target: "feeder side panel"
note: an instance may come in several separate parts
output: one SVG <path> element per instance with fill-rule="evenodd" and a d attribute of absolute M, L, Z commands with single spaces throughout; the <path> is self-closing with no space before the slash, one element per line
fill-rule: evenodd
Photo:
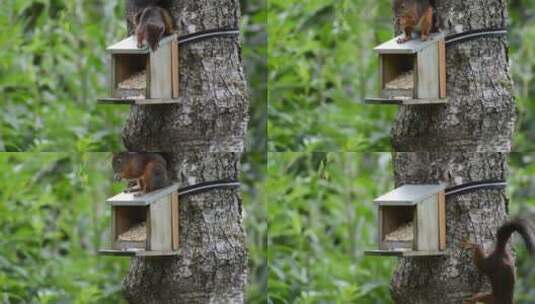
<path fill-rule="evenodd" d="M 167 196 L 150 205 L 150 249 L 151 251 L 164 250 L 171 250 L 172 240 L 172 236 L 171 229 L 172 225 L 171 220 L 171 211 L 170 196 Z"/>
<path fill-rule="evenodd" d="M 417 98 L 421 99 L 426 98 L 439 98 L 439 68 L 438 64 L 439 60 L 439 55 L 438 44 L 434 45 L 424 49 L 417 54 L 417 81 L 416 85 L 417 91 Z"/>
<path fill-rule="evenodd" d="M 417 216 L 416 223 L 417 221 L 416 230 L 416 250 L 430 250 L 428 251 L 438 250 L 439 244 L 438 235 L 439 237 L 438 218 L 438 211 L 437 196 L 433 195 L 417 205 Z"/>

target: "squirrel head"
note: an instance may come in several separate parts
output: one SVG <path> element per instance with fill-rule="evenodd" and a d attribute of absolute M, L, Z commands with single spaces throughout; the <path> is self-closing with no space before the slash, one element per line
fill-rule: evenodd
<path fill-rule="evenodd" d="M 112 166 L 114 173 L 114 179 L 117 180 L 121 180 L 122 178 L 122 173 L 124 170 L 129 156 L 129 152 L 121 152 L 119 153 L 113 153 L 112 162 Z"/>

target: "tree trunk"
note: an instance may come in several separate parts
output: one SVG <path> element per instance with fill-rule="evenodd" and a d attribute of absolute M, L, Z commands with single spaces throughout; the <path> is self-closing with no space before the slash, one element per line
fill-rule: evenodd
<path fill-rule="evenodd" d="M 461 299 L 469 297 L 473 293 L 490 290 L 485 278 L 474 268 L 471 251 L 463 250 L 459 245 L 461 241 L 469 239 L 481 244 L 488 250 L 494 247 L 496 229 L 506 219 L 507 201 L 505 190 L 480 190 L 473 192 L 447 197 L 446 204 L 447 218 L 447 257 L 413 258 L 402 258 L 392 281 L 392 295 L 395 303 L 462 303 Z M 397 185 L 408 184 L 447 182 L 452 186 L 472 181 L 501 180 L 507 177 L 507 153 L 498 153 L 420 152 L 414 153 L 404 152 L 394 154 L 395 181 Z"/>
<path fill-rule="evenodd" d="M 419 151 L 449 151 L 506 152 L 511 151 L 511 143 L 516 117 L 512 80 L 509 71 L 507 38 L 501 37 L 480 38 L 460 43 L 447 48 L 447 93 L 450 103 L 446 105 L 400 107 L 393 132 L 393 140 L 394 150 L 406 152 Z M 505 28 L 507 19 L 506 0 L 467 1 L 459 0 L 436 0 L 437 4 L 436 13 L 441 21 L 441 29 L 451 33 L 480 29 Z"/>
<path fill-rule="evenodd" d="M 248 118 L 247 87 L 243 70 L 239 37 L 225 38 L 212 38 L 184 45 L 179 47 L 179 84 L 180 103 L 171 105 L 151 106 L 133 106 L 126 125 L 123 130 L 123 142 L 128 150 L 155 151 L 172 151 L 243 152 Z M 208 30 L 239 27 L 240 12 L 238 0 L 169 0 L 171 12 L 178 26 L 178 32 L 180 36 Z M 131 16 L 136 12 L 130 0 L 127 6 L 127 15 Z M 130 23 L 128 28 L 132 33 L 132 27 Z"/>
<path fill-rule="evenodd" d="M 123 141 L 129 151 L 166 151 L 171 175 L 182 186 L 193 185 L 201 182 L 239 178 L 239 162 L 244 146 L 247 121 L 247 110 L 246 81 L 243 73 L 239 41 L 238 37 L 209 39 L 180 46 L 180 103 L 171 105 L 133 106 L 127 123 L 123 130 Z M 128 274 L 123 283 L 127 300 L 131 303 L 244 303 L 247 277 L 247 260 L 245 231 L 242 226 L 242 203 L 238 190 L 220 189 L 181 198 L 179 224 L 180 254 L 176 257 L 154 258 L 133 258 Z M 238 27 L 240 13 L 238 0 L 169 0 L 169 9 L 178 23 L 179 36 L 219 28 Z M 135 12 L 131 0 L 127 3 L 127 13 L 130 17 Z"/>
<path fill-rule="evenodd" d="M 447 48 L 447 94 L 450 102 L 446 105 L 400 107 L 392 134 L 395 153 L 393 158 L 396 184 L 445 182 L 452 186 L 474 181 L 507 179 L 507 154 L 510 150 L 516 115 L 507 55 L 507 41 L 505 37 L 491 37 L 467 41 Z M 488 282 L 474 267 L 471 252 L 460 249 L 459 242 L 468 239 L 481 243 L 487 249 L 493 249 L 497 228 L 506 218 L 508 201 L 504 190 L 480 190 L 447 198 L 447 255 L 443 257 L 402 258 L 391 284 L 393 300 L 397 303 L 462 303 L 462 299 L 476 292 L 489 290 Z M 449 1 L 437 0 L 437 12 L 442 29 L 452 33 L 478 29 L 505 28 L 507 18 L 506 1 L 502 0 L 470 1 L 454 0 Z"/>

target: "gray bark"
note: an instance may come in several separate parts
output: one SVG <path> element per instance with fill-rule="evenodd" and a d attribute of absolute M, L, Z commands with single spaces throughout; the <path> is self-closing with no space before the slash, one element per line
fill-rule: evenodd
<path fill-rule="evenodd" d="M 180 103 L 175 105 L 143 106 L 133 106 L 128 120 L 123 130 L 123 141 L 129 151 L 167 151 L 170 175 L 183 186 L 209 181 L 239 178 L 239 161 L 244 148 L 248 109 L 245 78 L 243 73 L 239 41 L 237 37 L 209 39 L 180 47 Z M 180 252 L 177 257 L 153 258 L 132 258 L 129 272 L 123 283 L 127 300 L 131 303 L 244 303 L 247 277 L 247 260 L 245 231 L 242 226 L 242 203 L 238 190 L 220 189 L 181 198 L 179 224 Z M 171 0 L 170 10 L 177 21 L 180 35 L 224 27 L 237 27 L 239 23 L 239 2 L 235 0 Z M 127 15 L 133 14 L 132 5 L 128 2 Z"/>
<path fill-rule="evenodd" d="M 131 303 L 244 303 L 244 291 L 246 283 L 247 258 L 245 233 L 242 227 L 242 205 L 238 190 L 216 190 L 182 198 L 179 203 L 180 253 L 178 257 L 153 258 L 133 258 L 128 275 L 123 283 L 127 300 Z M 239 170 L 239 153 L 191 153 L 173 153 L 170 168 L 179 174 L 176 177 L 181 185 L 189 185 L 201 182 L 232 178 L 238 180 Z"/>
<path fill-rule="evenodd" d="M 508 60 L 508 47 L 506 37 L 498 37 L 482 38 L 461 43 L 447 48 L 447 93 L 450 103 L 446 105 L 401 107 L 398 113 L 395 126 L 392 132 L 394 150 L 407 152 L 416 151 L 447 151 L 510 152 L 516 118 L 516 114 L 512 82 Z M 455 33 L 475 29 L 498 28 L 506 27 L 507 15 L 506 0 L 466 1 L 459 0 L 443 1 L 437 0 L 436 12 L 441 22 L 441 29 L 449 33 Z"/>
<path fill-rule="evenodd" d="M 179 62 L 179 84 L 180 103 L 171 105 L 155 106 L 133 106 L 127 122 L 123 130 L 123 142 L 128 150 L 157 151 L 176 151 L 243 152 L 248 118 L 247 87 L 242 65 L 239 37 L 225 38 L 213 38 L 184 45 L 179 48 L 180 57 Z M 183 35 L 221 28 L 238 27 L 240 15 L 239 0 L 171 0 L 170 10 L 177 23 L 179 35 Z M 132 15 L 134 10 L 130 5 L 127 9 L 127 15 Z"/>
<path fill-rule="evenodd" d="M 506 179 L 507 173 L 507 152 L 510 152 L 516 114 L 507 54 L 507 41 L 505 37 L 491 37 L 469 41 L 447 48 L 447 91 L 449 105 L 401 107 L 392 133 L 394 150 L 407 153 L 395 152 L 393 157 L 396 184 L 445 182 L 452 186 L 474 181 Z M 463 303 L 462 299 L 474 293 L 489 290 L 488 282 L 474 267 L 471 253 L 460 248 L 459 241 L 468 239 L 481 243 L 488 251 L 493 247 L 497 228 L 507 217 L 507 198 L 504 190 L 481 190 L 447 198 L 447 255 L 443 257 L 403 258 L 397 268 L 391 284 L 392 297 L 396 303 Z M 507 17 L 506 0 L 466 1 L 459 0 L 443 1 L 437 1 L 437 13 L 441 22 L 441 28 L 451 33 L 477 29 L 505 27 Z"/>
<path fill-rule="evenodd" d="M 505 220 L 508 201 L 504 190 L 482 190 L 473 192 L 447 197 L 447 257 L 415 258 L 402 258 L 392 281 L 392 297 L 396 303 L 462 303 L 462 299 L 469 297 L 472 293 L 488 291 L 487 280 L 475 269 L 470 252 L 462 249 L 459 245 L 460 241 L 470 239 L 483 245 L 488 250 L 494 247 L 496 229 Z M 397 185 L 416 183 L 429 183 L 446 182 L 453 186 L 473 181 L 506 179 L 507 173 L 507 153 L 467 153 L 421 152 L 415 153 L 394 153 L 395 180 Z"/>

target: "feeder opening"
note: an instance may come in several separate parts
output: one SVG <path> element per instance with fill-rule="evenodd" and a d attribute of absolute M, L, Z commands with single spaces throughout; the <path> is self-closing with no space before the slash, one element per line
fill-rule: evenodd
<path fill-rule="evenodd" d="M 120 249 L 141 248 L 145 248 L 147 237 L 147 218 L 148 208 L 144 206 L 138 207 L 124 206 L 115 206 L 116 220 L 116 234 L 115 232 L 116 243 Z"/>
<path fill-rule="evenodd" d="M 414 95 L 414 88 L 415 78 L 414 68 L 416 59 L 416 55 L 412 54 L 381 54 L 382 68 L 382 98 L 412 98 Z"/>
<path fill-rule="evenodd" d="M 115 64 L 115 84 L 114 82 L 115 90 L 115 98 L 138 98 L 142 99 L 145 98 L 147 89 L 147 68 L 149 65 L 149 56 L 146 54 L 114 54 Z"/>
<path fill-rule="evenodd" d="M 380 239 L 384 249 L 412 249 L 415 236 L 415 227 L 414 222 L 416 210 L 416 206 L 381 206 L 382 223 Z"/>

